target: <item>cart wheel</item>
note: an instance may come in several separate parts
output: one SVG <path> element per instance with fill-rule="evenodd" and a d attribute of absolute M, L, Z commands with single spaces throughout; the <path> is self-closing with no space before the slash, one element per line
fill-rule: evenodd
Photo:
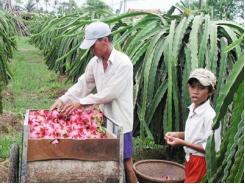
<path fill-rule="evenodd" d="M 18 183 L 19 171 L 19 147 L 17 143 L 15 143 L 11 145 L 10 154 L 9 163 L 8 180 L 9 183 Z"/>

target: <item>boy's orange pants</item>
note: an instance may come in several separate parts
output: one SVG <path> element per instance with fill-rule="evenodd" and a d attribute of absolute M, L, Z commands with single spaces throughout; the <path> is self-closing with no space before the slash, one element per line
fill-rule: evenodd
<path fill-rule="evenodd" d="M 190 160 L 185 162 L 185 183 L 196 183 L 201 182 L 202 178 L 205 176 L 206 172 L 206 162 L 205 157 L 193 155 L 191 153 L 190 158 Z"/>

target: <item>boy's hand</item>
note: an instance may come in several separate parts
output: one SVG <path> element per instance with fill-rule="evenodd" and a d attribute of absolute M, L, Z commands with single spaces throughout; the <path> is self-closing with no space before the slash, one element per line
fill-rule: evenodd
<path fill-rule="evenodd" d="M 164 135 L 167 136 L 177 137 L 177 132 L 168 132 Z"/>
<path fill-rule="evenodd" d="M 64 103 L 59 99 L 57 99 L 50 108 L 50 112 L 51 111 L 55 109 L 58 109 L 56 110 L 61 111 L 64 105 Z"/>
<path fill-rule="evenodd" d="M 171 137 L 175 137 L 175 132 L 167 132 L 164 137 L 164 138 L 167 143 L 168 140 L 169 135 Z"/>
<path fill-rule="evenodd" d="M 178 133 L 179 132 L 167 132 L 165 135 L 164 139 L 167 140 L 167 136 L 169 136 L 179 138 Z"/>
<path fill-rule="evenodd" d="M 179 138 L 173 137 L 175 136 L 170 136 L 166 134 L 165 136 L 165 140 L 168 142 L 166 143 L 172 146 L 177 146 L 184 145 L 184 140 L 183 140 Z"/>

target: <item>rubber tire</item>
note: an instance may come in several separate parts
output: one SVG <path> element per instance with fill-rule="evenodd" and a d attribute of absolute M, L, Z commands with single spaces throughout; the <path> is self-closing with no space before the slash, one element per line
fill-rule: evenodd
<path fill-rule="evenodd" d="M 17 143 L 15 143 L 11 145 L 10 154 L 9 163 L 8 180 L 9 183 L 18 183 L 19 181 L 19 177 L 18 179 L 19 175 L 19 147 Z"/>

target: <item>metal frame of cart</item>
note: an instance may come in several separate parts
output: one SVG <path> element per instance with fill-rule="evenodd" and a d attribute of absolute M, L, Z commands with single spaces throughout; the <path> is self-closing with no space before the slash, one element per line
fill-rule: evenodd
<path fill-rule="evenodd" d="M 124 180 L 123 153 L 123 134 L 122 127 L 116 124 L 112 119 L 106 118 L 106 126 L 109 137 L 108 139 L 89 139 L 83 140 L 61 139 L 57 145 L 50 144 L 51 140 L 44 139 L 40 140 L 32 140 L 28 138 L 29 132 L 28 122 L 29 114 L 29 110 L 27 110 L 25 117 L 23 128 L 22 143 L 21 163 L 20 167 L 18 144 L 14 144 L 11 149 L 10 156 L 9 181 L 12 182 L 19 182 L 23 183 L 26 182 L 30 183 L 39 182 L 96 182 L 118 182 L 122 183 Z"/>

